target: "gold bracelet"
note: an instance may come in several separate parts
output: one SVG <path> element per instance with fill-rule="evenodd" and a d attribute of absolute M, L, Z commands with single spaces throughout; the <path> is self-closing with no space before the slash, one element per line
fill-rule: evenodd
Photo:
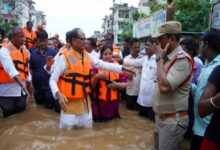
<path fill-rule="evenodd" d="M 212 96 L 210 99 L 210 104 L 211 102 L 212 106 L 218 109 L 220 109 L 220 106 L 217 106 L 215 103 L 214 105 L 213 98 Z"/>

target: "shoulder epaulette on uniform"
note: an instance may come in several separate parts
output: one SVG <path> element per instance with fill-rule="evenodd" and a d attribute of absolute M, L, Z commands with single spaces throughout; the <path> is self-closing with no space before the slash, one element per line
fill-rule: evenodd
<path fill-rule="evenodd" d="M 177 58 L 178 59 L 185 58 L 185 53 L 183 52 L 178 52 L 176 56 Z"/>

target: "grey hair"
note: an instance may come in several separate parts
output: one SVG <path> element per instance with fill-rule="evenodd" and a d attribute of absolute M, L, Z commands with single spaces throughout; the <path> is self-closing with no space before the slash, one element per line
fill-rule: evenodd
<path fill-rule="evenodd" d="M 12 37 L 16 35 L 17 32 L 21 31 L 22 33 L 22 28 L 18 26 L 15 26 L 11 27 L 11 28 L 9 32 L 9 39 L 10 41 Z"/>

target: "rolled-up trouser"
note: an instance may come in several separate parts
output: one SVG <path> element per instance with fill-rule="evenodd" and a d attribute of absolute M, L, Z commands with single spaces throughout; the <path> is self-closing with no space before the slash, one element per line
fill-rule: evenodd
<path fill-rule="evenodd" d="M 26 100 L 27 96 L 22 94 L 20 97 L 0 97 L 0 107 L 1 107 L 3 111 L 3 115 L 5 118 L 13 114 L 21 112 L 24 110 L 25 110 L 26 104 Z"/>
<path fill-rule="evenodd" d="M 168 118 L 164 119 L 160 117 L 157 115 L 155 115 L 155 150 L 179 150 L 185 133 L 187 131 L 189 118 L 188 119 L 188 115 L 186 115 L 182 117 L 180 117 L 179 113 L 177 113 L 175 118 Z"/>

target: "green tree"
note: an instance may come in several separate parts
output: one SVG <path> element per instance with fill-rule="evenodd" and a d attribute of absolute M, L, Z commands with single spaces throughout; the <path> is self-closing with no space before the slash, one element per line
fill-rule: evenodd
<path fill-rule="evenodd" d="M 175 6 L 175 13 L 174 18 L 176 21 L 180 21 L 182 23 L 182 27 L 183 31 L 194 32 L 203 32 L 207 30 L 209 25 L 209 21 L 210 11 L 211 4 L 209 0 L 173 0 L 173 2 Z M 161 4 L 154 4 L 151 9 L 151 13 L 153 13 L 161 9 L 165 9 L 165 5 Z"/>
<path fill-rule="evenodd" d="M 1 33 L 0 34 L 3 36 L 7 35 L 5 36 L 7 36 L 9 31 L 12 26 L 16 26 L 19 24 L 13 20 L 11 20 L 8 22 L 4 23 L 3 18 L 0 18 L 0 31 Z"/>
<path fill-rule="evenodd" d="M 174 3 L 176 7 L 176 12 L 174 16 L 175 20 L 180 21 L 182 24 L 182 29 L 183 31 L 196 32 L 203 32 L 207 30 L 208 30 L 209 22 L 210 11 L 211 3 L 207 0 L 174 0 Z"/>
<path fill-rule="evenodd" d="M 121 38 L 122 40 L 123 41 L 125 37 L 132 37 L 133 35 L 133 24 L 129 23 L 130 24 L 125 25 L 122 30 Z"/>
<path fill-rule="evenodd" d="M 122 32 L 121 37 L 122 41 L 123 41 L 125 37 L 133 37 L 133 23 L 129 23 L 125 25 L 124 25 L 122 29 Z M 143 13 L 139 13 L 138 11 L 135 11 L 132 15 L 132 19 L 135 21 L 137 21 L 141 18 L 145 17 L 147 15 Z"/>
<path fill-rule="evenodd" d="M 165 9 L 165 4 L 156 4 L 152 5 L 150 12 L 150 14 L 152 14 L 161 9 Z"/>
<path fill-rule="evenodd" d="M 132 15 L 132 19 L 136 21 L 137 21 L 141 18 L 145 17 L 147 15 L 143 13 L 139 13 L 138 11 L 135 11 Z"/>

